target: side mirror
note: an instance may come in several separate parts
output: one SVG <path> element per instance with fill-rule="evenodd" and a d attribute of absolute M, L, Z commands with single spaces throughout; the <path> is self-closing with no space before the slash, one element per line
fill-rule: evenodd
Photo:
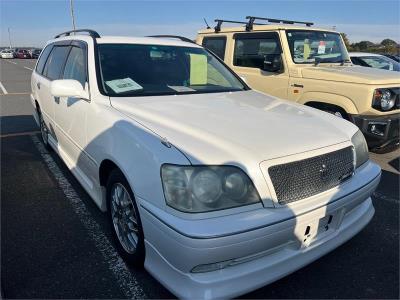
<path fill-rule="evenodd" d="M 272 55 L 265 55 L 263 65 L 263 70 L 267 72 L 278 72 L 282 70 L 283 68 L 283 66 L 281 54 L 276 54 Z"/>
<path fill-rule="evenodd" d="M 88 99 L 88 94 L 82 86 L 82 84 L 76 80 L 70 79 L 62 79 L 60 80 L 55 80 L 51 82 L 51 94 L 55 97 L 72 97 L 79 98 Z"/>

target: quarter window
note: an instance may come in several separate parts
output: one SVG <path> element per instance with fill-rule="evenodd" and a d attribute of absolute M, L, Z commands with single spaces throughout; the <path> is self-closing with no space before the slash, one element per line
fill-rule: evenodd
<path fill-rule="evenodd" d="M 72 47 L 65 66 L 63 75 L 63 79 L 74 79 L 80 82 L 84 88 L 86 80 L 87 80 L 86 75 L 85 54 L 84 49 L 76 47 Z"/>
<path fill-rule="evenodd" d="M 55 46 L 51 52 L 44 69 L 43 74 L 43 75 L 47 77 L 51 80 L 59 79 L 62 68 L 65 62 L 66 57 L 70 48 L 69 46 Z"/>
<path fill-rule="evenodd" d="M 211 51 L 224 61 L 226 42 L 226 37 L 206 37 L 203 39 L 202 46 L 206 48 Z"/>
<path fill-rule="evenodd" d="M 41 54 L 36 67 L 36 70 L 40 75 L 41 73 L 42 75 L 45 64 L 50 52 L 51 52 L 53 45 L 49 45 L 43 50 L 42 54 Z"/>
<path fill-rule="evenodd" d="M 277 35 L 275 33 L 271 34 L 249 34 L 237 35 L 235 39 L 235 43 L 233 65 L 238 66 L 264 69 L 264 61 L 268 60 L 272 60 L 281 54 L 281 49 L 279 40 Z"/>

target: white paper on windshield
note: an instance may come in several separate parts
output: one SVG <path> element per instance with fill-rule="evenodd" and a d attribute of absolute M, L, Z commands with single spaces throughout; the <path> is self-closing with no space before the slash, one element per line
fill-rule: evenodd
<path fill-rule="evenodd" d="M 141 90 L 144 88 L 130 78 L 126 78 L 124 79 L 119 79 L 108 81 L 106 81 L 106 84 L 116 93 L 121 93 L 129 91 Z"/>
<path fill-rule="evenodd" d="M 169 86 L 168 84 L 168 87 L 178 92 L 189 92 L 194 91 L 196 90 L 185 86 Z"/>

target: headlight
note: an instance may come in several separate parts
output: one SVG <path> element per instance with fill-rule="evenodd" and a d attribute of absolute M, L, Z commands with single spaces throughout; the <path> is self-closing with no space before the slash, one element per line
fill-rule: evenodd
<path fill-rule="evenodd" d="M 261 201 L 258 193 L 249 177 L 243 171 L 237 167 L 231 166 L 181 166 L 165 164 L 161 169 L 161 177 L 166 201 L 167 205 L 184 212 L 206 212 L 236 207 L 256 203 Z"/>
<path fill-rule="evenodd" d="M 395 105 L 396 99 L 396 94 L 395 92 L 390 90 L 391 89 L 375 89 L 374 94 L 372 106 L 378 110 L 387 111 L 391 110 Z"/>
<path fill-rule="evenodd" d="M 357 168 L 366 162 L 369 158 L 369 154 L 367 144 L 365 140 L 364 136 L 360 130 L 358 130 L 353 136 L 351 140 L 351 141 L 354 146 L 355 150 L 356 168 Z"/>

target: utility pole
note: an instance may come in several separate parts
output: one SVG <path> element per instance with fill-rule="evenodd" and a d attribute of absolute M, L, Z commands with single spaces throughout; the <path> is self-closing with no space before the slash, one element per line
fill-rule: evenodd
<path fill-rule="evenodd" d="M 72 21 L 72 24 L 73 30 L 76 30 L 75 23 L 74 9 L 73 6 L 73 0 L 70 0 L 70 9 Z"/>
<path fill-rule="evenodd" d="M 10 28 L 8 26 L 8 31 L 9 41 L 9 45 L 10 49 L 12 49 L 11 38 L 10 32 Z"/>

